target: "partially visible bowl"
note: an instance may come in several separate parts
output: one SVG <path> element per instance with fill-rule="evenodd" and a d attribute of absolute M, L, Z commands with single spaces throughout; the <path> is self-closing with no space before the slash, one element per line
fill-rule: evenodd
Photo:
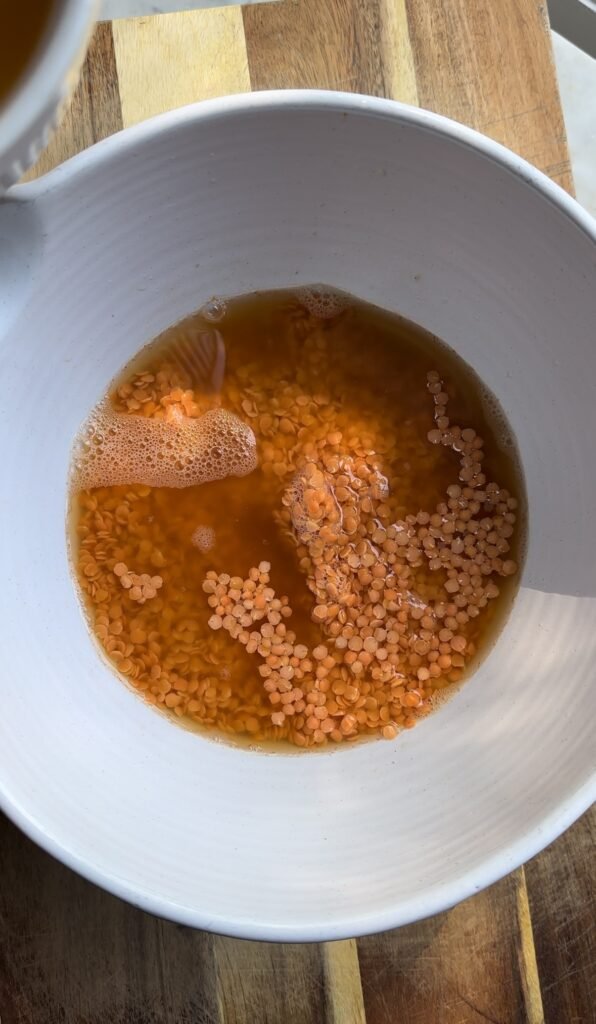
<path fill-rule="evenodd" d="M 14 184 L 35 161 L 48 142 L 62 106 L 76 80 L 97 7 L 97 0 L 55 0 L 47 29 L 37 52 L 12 91 L 0 105 L 0 192 Z M 8 0 L 15 3 L 19 0 Z"/>
<path fill-rule="evenodd" d="M 0 208 L 0 232 L 8 243 L 5 273 L 0 275 L 2 501 L 0 505 L 0 619 L 3 641 L 0 729 L 0 803 L 7 813 L 41 845 L 94 881 L 148 910 L 190 925 L 261 939 L 324 940 L 389 928 L 441 910 L 502 876 L 551 841 L 591 803 L 596 787 L 592 726 L 596 651 L 596 565 L 594 561 L 596 397 L 596 228 L 571 198 L 520 159 L 474 132 L 427 112 L 347 94 L 283 92 L 222 99 L 168 114 L 101 143 L 36 183 L 16 188 Z M 148 340 L 211 296 L 323 281 L 407 316 L 441 337 L 473 366 L 502 404 L 519 442 L 529 499 L 529 542 L 521 588 L 505 630 L 476 674 L 443 709 L 394 742 L 373 742 L 331 754 L 268 756 L 215 743 L 176 727 L 142 703 L 100 661 L 83 620 L 68 566 L 65 520 L 69 452 L 76 431 L 119 368 Z"/>

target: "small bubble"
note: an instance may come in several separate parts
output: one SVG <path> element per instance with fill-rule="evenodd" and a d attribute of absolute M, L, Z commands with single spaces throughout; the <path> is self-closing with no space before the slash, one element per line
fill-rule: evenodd
<path fill-rule="evenodd" d="M 227 305 L 223 299 L 214 297 L 207 302 L 201 309 L 200 312 L 203 318 L 211 322 L 219 322 L 224 319 L 227 312 Z"/>
<path fill-rule="evenodd" d="M 330 288 L 320 285 L 307 286 L 297 289 L 298 299 L 312 315 L 321 319 L 331 319 L 337 316 L 345 310 L 349 304 L 347 296 Z"/>

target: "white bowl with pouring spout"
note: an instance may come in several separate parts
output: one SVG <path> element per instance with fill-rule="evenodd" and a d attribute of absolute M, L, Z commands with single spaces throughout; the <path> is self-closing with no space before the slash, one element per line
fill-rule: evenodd
<path fill-rule="evenodd" d="M 0 805 L 35 841 L 91 880 L 151 912 L 194 926 L 258 939 L 323 940 L 387 929 L 441 910 L 501 877 L 549 843 L 588 807 L 595 794 L 594 669 L 596 662 L 596 565 L 593 538 L 596 515 L 596 287 L 596 225 L 572 199 L 524 161 L 478 134 L 435 115 L 381 100 L 329 93 L 283 92 L 222 99 L 168 114 L 100 143 L 36 183 L 16 188 L 0 206 L 0 336 L 2 348 L 0 553 L 3 654 L 0 726 Z M 116 373 L 148 340 L 213 296 L 322 281 L 401 314 L 440 336 L 471 364 L 501 403 L 519 443 L 529 502 L 528 548 L 521 586 L 508 622 L 484 664 L 444 708 L 396 740 L 310 755 L 274 756 L 219 744 L 175 726 L 140 701 L 100 660 L 83 619 L 68 560 L 65 520 L 69 461 L 73 437 Z"/>

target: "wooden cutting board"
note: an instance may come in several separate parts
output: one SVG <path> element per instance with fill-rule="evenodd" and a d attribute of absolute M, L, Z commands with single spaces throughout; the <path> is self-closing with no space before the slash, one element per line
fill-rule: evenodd
<path fill-rule="evenodd" d="M 588 814 L 548 850 L 497 884 L 446 913 L 397 931 L 356 941 L 300 946 L 241 942 L 195 932 L 149 917 L 89 885 L 37 849 L 5 820 L 0 821 L 0 1024 L 366 1024 L 541 1024 L 589 1024 L 596 1021 L 595 856 L 596 816 Z M 103 24 L 96 29 L 80 83 L 60 130 L 34 172 L 40 173 L 106 135 L 156 113 L 206 97 L 255 89 L 291 87 L 333 88 L 393 97 L 450 115 L 510 146 L 571 191 L 572 183 L 543 0 L 283 0 L 277 3 L 191 12 Z"/>

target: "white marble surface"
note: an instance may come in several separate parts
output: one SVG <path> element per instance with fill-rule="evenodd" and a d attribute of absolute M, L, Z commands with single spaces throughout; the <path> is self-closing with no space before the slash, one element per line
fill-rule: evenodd
<path fill-rule="evenodd" d="M 129 17 L 195 9 L 200 7 L 204 8 L 228 6 L 236 4 L 238 0 L 101 0 L 101 17 L 107 19 L 122 17 Z M 263 2 L 263 0 L 243 0 L 244 4 L 256 2 Z"/>
<path fill-rule="evenodd" d="M 553 32 L 553 43 L 577 195 L 580 202 L 596 216 L 596 61 L 562 37 Z M 215 7 L 231 4 L 236 0 L 102 0 L 102 16 L 106 18 L 127 17 L 192 9 L 199 7 Z M 257 0 L 244 0 L 245 4 Z"/>
<path fill-rule="evenodd" d="M 562 37 L 553 32 L 554 50 L 577 197 L 577 199 L 596 217 L 596 61 Z"/>

